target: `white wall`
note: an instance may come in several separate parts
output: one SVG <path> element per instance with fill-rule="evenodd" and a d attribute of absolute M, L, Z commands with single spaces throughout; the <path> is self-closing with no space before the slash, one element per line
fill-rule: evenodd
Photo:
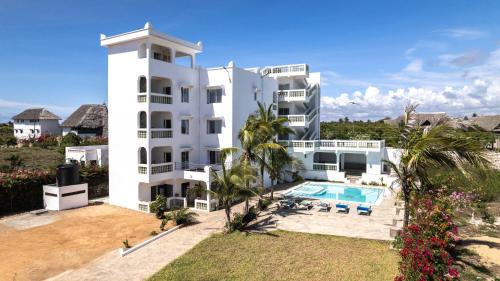
<path fill-rule="evenodd" d="M 23 120 L 19 121 L 15 120 L 13 128 L 14 136 L 18 139 L 38 138 L 42 135 L 59 135 L 61 132 L 59 125 L 59 120 L 40 120 L 36 122 L 30 122 L 30 120 Z M 22 133 L 19 131 L 22 130 Z"/>

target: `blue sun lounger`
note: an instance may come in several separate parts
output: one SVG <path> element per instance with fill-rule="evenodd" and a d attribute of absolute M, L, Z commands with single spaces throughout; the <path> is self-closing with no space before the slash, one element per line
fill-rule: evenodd
<path fill-rule="evenodd" d="M 358 205 L 357 208 L 357 213 L 360 215 L 366 215 L 370 216 L 370 215 L 372 211 L 371 206 L 365 207 L 367 206 Z"/>
<path fill-rule="evenodd" d="M 346 204 L 338 203 L 335 205 L 337 212 L 349 213 L 349 206 Z"/>

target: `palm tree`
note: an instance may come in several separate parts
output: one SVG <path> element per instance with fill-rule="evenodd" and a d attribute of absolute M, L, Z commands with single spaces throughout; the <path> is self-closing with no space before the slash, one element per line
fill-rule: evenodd
<path fill-rule="evenodd" d="M 414 193 L 421 193 L 426 191 L 431 185 L 430 183 L 432 171 L 438 169 L 453 169 L 466 174 L 465 164 L 470 164 L 480 167 L 484 167 L 488 162 L 485 158 L 484 150 L 480 143 L 458 131 L 451 128 L 444 123 L 445 120 L 440 120 L 434 124 L 423 128 L 418 125 L 414 117 L 416 106 L 411 104 L 405 108 L 405 112 L 403 118 L 404 129 L 400 136 L 399 147 L 401 150 L 401 158 L 398 165 L 390 161 L 384 161 L 390 166 L 397 178 L 396 182 L 401 186 L 401 191 L 405 206 L 404 213 L 404 227 L 408 227 L 409 215 L 409 202 Z"/>
<path fill-rule="evenodd" d="M 226 160 L 229 154 L 233 154 L 239 150 L 236 148 L 226 148 L 221 150 L 221 170 L 218 172 L 214 170 L 211 170 L 212 184 L 211 188 L 208 192 L 214 194 L 218 199 L 225 212 L 226 218 L 226 225 L 227 229 L 230 229 L 231 221 L 231 209 L 234 201 L 241 198 L 248 198 L 256 194 L 251 188 L 247 188 L 245 183 L 254 180 L 254 176 L 255 172 L 252 172 L 252 167 L 248 166 L 244 163 L 238 163 L 229 167 L 226 166 Z M 201 184 L 196 184 L 193 190 L 197 191 L 208 191 L 200 185 Z"/>
<path fill-rule="evenodd" d="M 267 160 L 266 159 L 273 150 L 282 150 L 286 152 L 284 148 L 280 144 L 276 143 L 276 139 L 277 135 L 292 134 L 295 132 L 283 124 L 287 122 L 287 118 L 281 117 L 277 117 L 273 112 L 272 105 L 270 105 L 266 108 L 262 103 L 258 102 L 258 109 L 256 114 L 250 116 L 244 130 L 248 130 L 252 132 L 255 137 L 255 142 L 258 144 L 255 150 L 255 155 L 254 160 L 259 164 L 260 172 L 261 185 L 264 189 L 264 172 L 269 169 Z"/>
<path fill-rule="evenodd" d="M 303 169 L 303 163 L 297 158 L 289 154 L 288 154 L 286 150 L 279 150 L 270 150 L 269 153 L 268 162 L 266 166 L 266 169 L 269 175 L 271 180 L 270 195 L 270 199 L 273 200 L 274 198 L 274 182 L 282 179 L 282 177 L 286 171 L 285 169 L 290 166 L 294 170 Z"/>

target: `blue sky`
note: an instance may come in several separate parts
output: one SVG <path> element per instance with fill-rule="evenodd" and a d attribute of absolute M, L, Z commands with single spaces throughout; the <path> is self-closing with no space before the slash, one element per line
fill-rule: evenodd
<path fill-rule="evenodd" d="M 106 100 L 106 49 L 99 46 L 99 34 L 113 35 L 142 27 L 149 20 L 157 30 L 194 42 L 203 41 L 205 52 L 198 56 L 197 63 L 205 67 L 224 65 L 233 59 L 238 66 L 247 67 L 294 63 L 308 63 L 312 71 L 322 71 L 322 119 L 326 120 L 348 115 L 352 119 L 375 119 L 399 114 L 403 105 L 412 100 L 421 104 L 420 111 L 446 111 L 453 115 L 488 114 L 500 113 L 500 1 L 239 1 L 57 1 L 12 1 L 0 0 L 0 121 L 4 121 L 24 108 L 31 106 L 45 106 L 64 118 L 82 103 L 101 103 Z"/>

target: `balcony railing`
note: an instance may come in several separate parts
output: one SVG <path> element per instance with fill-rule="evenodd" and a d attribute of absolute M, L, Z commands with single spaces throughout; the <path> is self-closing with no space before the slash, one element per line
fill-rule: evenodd
<path fill-rule="evenodd" d="M 139 164 L 138 169 L 138 173 L 141 174 L 147 174 L 148 169 L 146 164 Z"/>
<path fill-rule="evenodd" d="M 173 134 L 171 129 L 151 129 L 151 137 L 152 139 L 159 138 L 172 138 Z"/>
<path fill-rule="evenodd" d="M 313 163 L 313 170 L 326 171 L 336 171 L 337 169 L 337 164 L 325 163 Z"/>
<path fill-rule="evenodd" d="M 305 89 L 300 89 L 298 90 L 281 90 L 277 91 L 278 99 L 278 101 L 305 101 L 306 99 L 307 94 Z"/>
<path fill-rule="evenodd" d="M 172 104 L 172 96 L 160 94 L 151 93 L 151 103 L 168 104 Z"/>
<path fill-rule="evenodd" d="M 321 150 L 340 149 L 370 149 L 377 150 L 385 146 L 385 142 L 382 140 L 319 140 L 317 141 L 279 141 L 280 144 L 289 148 L 301 150 L 308 150 L 312 151 L 317 148 Z"/>
<path fill-rule="evenodd" d="M 163 173 L 172 172 L 173 170 L 173 163 L 162 163 L 160 164 L 152 164 L 151 167 L 151 174 L 159 174 Z"/>
<path fill-rule="evenodd" d="M 138 103 L 146 103 L 147 101 L 147 95 L 138 95 Z"/>
<path fill-rule="evenodd" d="M 283 77 L 290 76 L 303 76 L 308 75 L 309 71 L 308 66 L 307 64 L 293 64 L 295 65 L 290 65 L 270 66 L 266 67 L 262 70 L 262 74 L 264 75 L 268 75 L 274 77 L 285 76 Z"/>
<path fill-rule="evenodd" d="M 147 130 L 143 129 L 139 129 L 141 130 L 138 130 L 137 134 L 138 138 L 145 138 L 143 139 L 147 138 Z"/>
<path fill-rule="evenodd" d="M 317 109 L 312 109 L 308 114 L 302 115 L 279 115 L 279 117 L 284 117 L 288 119 L 288 125 L 291 126 L 300 126 L 300 127 L 304 126 L 308 126 L 311 121 L 313 120 L 316 115 L 317 111 Z"/>

